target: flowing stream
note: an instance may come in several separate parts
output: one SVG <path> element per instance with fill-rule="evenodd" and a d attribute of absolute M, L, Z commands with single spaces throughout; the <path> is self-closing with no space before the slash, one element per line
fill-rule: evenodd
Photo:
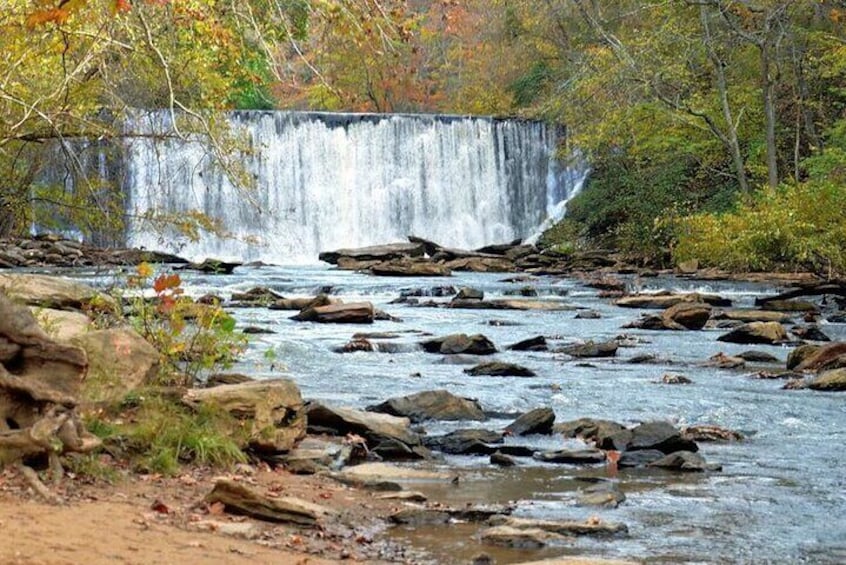
<path fill-rule="evenodd" d="M 277 333 L 255 337 L 244 361 L 234 369 L 260 377 L 286 375 L 297 382 L 306 398 L 359 408 L 396 396 L 440 388 L 479 400 L 485 410 L 504 414 L 480 426 L 501 430 L 518 413 L 545 405 L 553 408 L 559 422 L 583 417 L 606 418 L 629 424 L 652 420 L 669 420 L 678 425 L 710 423 L 741 431 L 746 441 L 724 444 L 699 443 L 706 460 L 723 465 L 723 472 L 691 474 L 621 470 L 615 479 L 628 499 L 614 510 L 576 507 L 575 496 L 592 477 L 605 477 L 605 469 L 543 464 L 522 458 L 518 467 L 503 470 L 490 465 L 486 457 L 448 457 L 444 465 L 460 469 L 461 485 L 419 485 L 433 499 L 455 504 L 516 502 L 516 515 L 583 520 L 591 515 L 628 524 L 630 536 L 620 539 L 577 539 L 567 545 L 536 551 L 499 550 L 479 545 L 476 526 L 464 524 L 396 530 L 391 534 L 426 551 L 422 556 L 439 563 L 464 563 L 482 550 L 503 563 L 564 554 L 643 559 L 649 562 L 692 563 L 841 563 L 846 561 L 846 477 L 841 453 L 846 437 L 846 407 L 842 393 L 781 390 L 782 381 L 752 379 L 749 375 L 764 366 L 729 372 L 699 365 L 719 351 L 732 355 L 751 348 L 774 354 L 783 364 L 790 349 L 776 346 L 745 346 L 716 342 L 722 331 L 658 332 L 619 329 L 642 311 L 620 308 L 597 296 L 597 291 L 566 278 L 540 278 L 520 283 L 501 282 L 503 275 L 462 273 L 450 278 L 379 278 L 317 266 L 240 268 L 230 277 L 186 276 L 191 294 L 212 292 L 225 296 L 260 284 L 292 297 L 328 291 L 346 301 L 367 300 L 404 321 L 380 321 L 370 326 L 326 325 L 289 321 L 290 312 L 243 308 L 234 311 L 240 325 L 262 326 Z M 576 311 L 488 311 L 422 308 L 390 303 L 404 289 L 443 286 L 473 286 L 491 299 L 531 285 L 543 299 L 564 299 L 575 308 L 591 308 L 602 315 L 597 319 L 574 319 Z M 527 366 L 539 373 L 535 378 L 467 377 L 463 365 L 444 364 L 441 357 L 417 349 L 418 333 L 485 333 L 501 351 L 494 357 Z M 540 334 L 556 345 L 591 339 L 608 340 L 626 332 L 633 346 L 619 349 L 616 359 L 576 361 L 561 353 L 504 351 L 506 345 Z M 674 278 L 631 280 L 633 287 L 712 291 L 735 300 L 735 307 L 751 306 L 754 297 L 776 289 L 734 282 L 701 284 Z M 357 330 L 400 333 L 401 353 L 334 353 L 331 348 L 345 344 Z M 506 438 L 510 442 L 552 449 L 565 445 L 561 437 Z M 663 373 L 682 373 L 694 381 L 689 385 L 658 385 Z M 424 425 L 430 434 L 479 424 L 430 422 Z M 643 353 L 653 353 L 666 361 L 647 365 L 627 364 L 626 359 Z M 834 339 L 846 339 L 845 324 L 823 324 L 822 329 Z M 513 325 L 489 325 L 493 318 Z"/>

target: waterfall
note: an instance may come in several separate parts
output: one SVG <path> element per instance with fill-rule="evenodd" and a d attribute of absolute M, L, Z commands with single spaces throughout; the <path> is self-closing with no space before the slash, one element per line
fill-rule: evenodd
<path fill-rule="evenodd" d="M 547 217 L 556 204 L 567 199 L 578 175 L 561 167 L 554 157 L 562 129 L 539 122 L 453 116 L 352 114 L 250 111 L 229 113 L 228 120 L 245 145 L 238 162 L 254 181 L 253 188 L 237 188 L 211 158 L 209 148 L 195 139 L 180 139 L 159 135 L 171 129 L 169 112 L 155 112 L 137 116 L 127 122 L 128 138 L 124 151 L 124 189 L 129 217 L 128 244 L 172 251 L 194 259 L 208 257 L 281 263 L 314 262 L 320 250 L 402 241 L 411 233 L 452 247 L 473 248 L 530 236 Z M 197 211 L 220 220 L 229 237 L 204 237 L 193 243 L 174 233 L 156 234 L 141 217 L 154 210 L 179 216 Z"/>

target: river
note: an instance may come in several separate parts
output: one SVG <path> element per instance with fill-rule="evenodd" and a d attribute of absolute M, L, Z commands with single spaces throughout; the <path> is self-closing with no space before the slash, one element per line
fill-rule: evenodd
<path fill-rule="evenodd" d="M 391 535 L 415 545 L 433 562 L 459 563 L 484 550 L 502 563 L 565 554 L 631 558 L 670 563 L 846 563 L 846 475 L 840 454 L 846 438 L 846 404 L 841 393 L 781 390 L 784 381 L 751 378 L 758 365 L 737 372 L 704 367 L 700 363 L 720 351 L 731 355 L 754 348 L 777 356 L 782 369 L 790 349 L 779 346 L 742 346 L 715 341 L 724 331 L 666 332 L 620 329 L 644 311 L 617 307 L 575 279 L 544 277 L 517 283 L 502 282 L 506 274 L 461 273 L 449 278 L 381 278 L 317 266 L 238 268 L 233 276 L 185 275 L 190 295 L 212 292 L 228 299 L 231 293 L 262 285 L 294 298 L 326 291 L 347 301 L 367 300 L 403 321 L 379 321 L 370 326 L 326 325 L 290 321 L 291 312 L 253 308 L 233 310 L 240 326 L 261 326 L 277 333 L 254 336 L 246 356 L 234 369 L 260 378 L 285 375 L 297 382 L 305 398 L 360 408 L 391 397 L 440 388 L 479 400 L 485 410 L 503 414 L 481 425 L 500 430 L 518 413 L 546 405 L 554 409 L 558 422 L 584 417 L 605 418 L 626 424 L 665 419 L 677 425 L 715 424 L 743 432 L 745 441 L 725 444 L 699 443 L 706 460 L 723 465 L 723 471 L 696 475 L 622 469 L 615 479 L 628 499 L 614 510 L 576 507 L 575 495 L 590 477 L 605 477 L 605 469 L 543 464 L 524 458 L 516 468 L 501 469 L 491 466 L 486 457 L 449 457 L 444 464 L 460 470 L 460 486 L 421 485 L 432 498 L 454 504 L 515 502 L 517 516 L 579 519 L 594 515 L 629 525 L 628 537 L 608 540 L 580 538 L 566 545 L 535 552 L 496 550 L 479 545 L 475 527 L 459 524 L 394 531 Z M 531 285 L 542 299 L 565 300 L 574 311 L 496 311 L 426 308 L 390 303 L 405 289 L 427 289 L 444 285 L 475 287 L 491 299 Z M 462 372 L 466 366 L 441 363 L 441 357 L 415 348 L 422 332 L 439 335 L 461 332 L 486 334 L 501 351 L 495 358 L 522 364 L 536 371 L 538 377 L 469 377 Z M 604 341 L 626 333 L 633 347 L 621 348 L 614 359 L 574 360 L 562 353 L 505 351 L 505 345 L 543 334 L 552 347 L 588 339 Z M 630 285 L 646 291 L 658 289 L 710 291 L 732 299 L 736 307 L 752 307 L 754 297 L 777 291 L 775 287 L 738 283 L 706 283 L 674 278 L 629 279 Z M 383 331 L 401 334 L 390 342 L 407 344 L 399 353 L 333 353 L 357 331 Z M 562 437 L 507 438 L 508 442 L 549 448 L 563 447 Z M 476 424 L 432 422 L 424 425 L 430 435 Z M 668 372 L 683 374 L 694 381 L 689 386 L 657 383 Z M 846 340 L 846 325 L 825 323 L 820 327 L 833 339 Z M 628 364 L 626 358 L 650 352 L 665 361 L 657 364 Z M 579 308 L 599 312 L 598 319 L 574 319 Z"/>

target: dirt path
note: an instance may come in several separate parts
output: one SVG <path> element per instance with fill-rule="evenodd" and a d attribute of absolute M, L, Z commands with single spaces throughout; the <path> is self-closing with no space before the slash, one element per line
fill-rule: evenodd
<path fill-rule="evenodd" d="M 115 484 L 86 484 L 79 480 L 66 480 L 57 491 L 67 502 L 61 505 L 51 505 L 39 502 L 15 473 L 7 470 L 0 475 L 0 527 L 4 533 L 0 540 L 0 563 L 44 565 L 109 564 L 236 564 L 249 563 L 310 564 L 333 563 L 347 559 L 366 562 L 403 561 L 405 549 L 378 540 L 383 518 L 395 508 L 391 503 L 377 499 L 368 492 L 349 488 L 322 477 L 306 477 L 266 470 L 238 478 L 256 489 L 284 496 L 294 496 L 332 508 L 339 513 L 339 518 L 319 529 L 305 529 L 263 522 L 225 513 L 202 502 L 203 496 L 211 490 L 216 476 L 205 470 L 196 470 L 177 478 L 129 476 Z"/>

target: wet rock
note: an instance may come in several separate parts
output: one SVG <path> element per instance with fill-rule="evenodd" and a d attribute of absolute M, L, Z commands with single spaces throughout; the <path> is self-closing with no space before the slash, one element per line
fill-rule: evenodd
<path fill-rule="evenodd" d="M 664 452 L 652 449 L 647 450 L 642 450 L 623 452 L 620 457 L 617 463 L 618 467 L 622 468 L 637 467 L 643 467 L 654 461 L 656 461 L 664 457 L 665 453 Z"/>
<path fill-rule="evenodd" d="M 444 472 L 413 468 L 405 466 L 401 466 L 378 462 L 379 463 L 364 463 L 344 468 L 341 472 L 330 475 L 346 484 L 375 485 L 379 483 L 390 484 L 397 484 L 409 482 L 424 482 L 448 484 L 455 478 L 454 474 Z M 390 490 L 397 491 L 402 490 L 402 487 Z"/>
<path fill-rule="evenodd" d="M 827 335 L 816 325 L 804 326 L 806 327 L 798 326 L 791 328 L 791 333 L 801 339 L 812 341 L 830 342 L 831 338 Z"/>
<path fill-rule="evenodd" d="M 391 438 L 380 441 L 370 448 L 370 453 L 374 455 L 379 459 L 396 461 L 399 460 L 429 460 L 435 458 L 430 450 L 422 445 L 408 445 L 396 439 Z"/>
<path fill-rule="evenodd" d="M 712 309 L 710 305 L 704 303 L 690 302 L 681 302 L 668 308 L 662 313 L 661 317 L 668 329 L 677 329 L 700 330 L 703 328 L 710 318 Z"/>
<path fill-rule="evenodd" d="M 587 465 L 603 463 L 607 460 L 604 452 L 598 449 L 588 448 L 590 449 L 564 449 L 552 451 L 545 451 L 533 454 L 533 458 L 539 461 L 550 463 L 555 463 L 577 465 Z"/>
<path fill-rule="evenodd" d="M 423 259 L 396 259 L 389 261 L 377 263 L 369 267 L 369 272 L 373 275 L 379 276 L 410 277 L 451 276 L 451 269 L 442 264 Z"/>
<path fill-rule="evenodd" d="M 135 331 L 128 327 L 86 332 L 75 337 L 70 342 L 85 350 L 88 358 L 89 366 L 86 384 L 87 395 L 91 401 L 117 401 L 129 392 L 142 386 L 151 384 L 158 373 L 160 353 Z"/>
<path fill-rule="evenodd" d="M 422 257 L 424 253 L 424 246 L 419 243 L 394 243 L 392 244 L 380 245 L 357 248 L 348 248 L 331 251 L 321 252 L 318 260 L 337 265 L 341 258 L 351 259 L 357 261 L 385 261 L 403 258 L 414 257 Z"/>
<path fill-rule="evenodd" d="M 694 293 L 682 294 L 645 294 L 626 296 L 615 301 L 614 304 L 618 306 L 631 308 L 650 309 L 665 309 L 681 302 L 704 303 L 718 307 L 731 307 L 731 301 L 715 295 Z"/>
<path fill-rule="evenodd" d="M 672 374 L 664 374 L 660 382 L 664 384 L 691 384 L 694 382 L 690 379 L 682 375 Z"/>
<path fill-rule="evenodd" d="M 788 369 L 793 368 L 797 371 L 816 371 L 846 367 L 846 342 L 836 342 L 822 346 L 815 350 L 802 350 L 807 352 L 803 359 L 794 367 L 790 367 L 790 357 L 788 361 Z M 797 348 L 797 355 L 802 348 Z"/>
<path fill-rule="evenodd" d="M 446 261 L 445 266 L 450 269 L 456 271 L 485 272 L 511 272 L 515 270 L 514 262 L 508 259 L 501 257 L 466 257 Z"/>
<path fill-rule="evenodd" d="M 240 303 L 245 306 L 268 306 L 277 300 L 284 299 L 282 295 L 266 287 L 254 287 L 244 292 L 232 292 L 231 301 Z"/>
<path fill-rule="evenodd" d="M 522 351 L 544 351 L 548 350 L 548 345 L 544 336 L 541 335 L 526 339 L 510 345 L 506 347 L 507 350 Z"/>
<path fill-rule="evenodd" d="M 485 336 L 481 334 L 470 335 L 462 334 L 454 334 L 427 340 L 421 343 L 424 350 L 430 353 L 455 354 L 489 355 L 497 352 L 496 348 L 492 342 Z"/>
<path fill-rule="evenodd" d="M 523 366 L 511 363 L 495 361 L 485 362 L 464 370 L 464 373 L 473 376 L 505 376 L 528 377 L 533 377 L 537 375 L 531 370 Z"/>
<path fill-rule="evenodd" d="M 386 500 L 396 500 L 406 502 L 413 502 L 418 503 L 425 502 L 429 499 L 426 495 L 418 491 L 401 490 L 397 492 L 391 492 L 376 496 L 377 499 Z"/>
<path fill-rule="evenodd" d="M 619 490 L 619 487 L 614 483 L 602 482 L 585 489 L 579 496 L 576 503 L 580 506 L 588 506 L 614 508 L 626 500 L 625 494 Z"/>
<path fill-rule="evenodd" d="M 423 444 L 429 448 L 446 454 L 461 455 L 488 455 L 498 451 L 498 447 L 490 444 L 501 444 L 503 440 L 503 434 L 487 430 L 477 429 L 461 429 L 441 436 L 423 437 Z"/>
<path fill-rule="evenodd" d="M 461 309 L 494 310 L 542 311 L 561 311 L 572 310 L 576 307 L 560 301 L 542 300 L 514 299 L 476 300 L 462 299 L 453 299 L 446 305 L 448 308 Z"/>
<path fill-rule="evenodd" d="M 242 422 L 249 428 L 248 446 L 257 452 L 271 454 L 289 451 L 306 434 L 306 413 L 299 389 L 294 382 L 287 379 L 269 379 L 200 389 L 189 389 L 181 399 L 186 405 L 196 408 L 200 406 L 213 406 L 220 407 Z"/>
<path fill-rule="evenodd" d="M 537 289 L 531 286 L 524 286 L 517 289 L 507 290 L 502 293 L 509 296 L 536 297 L 539 295 Z"/>
<path fill-rule="evenodd" d="M 573 357 L 580 358 L 596 358 L 611 357 L 615 356 L 619 345 L 614 341 L 597 343 L 590 341 L 583 344 L 572 345 L 561 348 L 561 352 L 565 353 Z"/>
<path fill-rule="evenodd" d="M 484 300 L 484 293 L 480 290 L 470 287 L 461 287 L 455 296 L 455 299 L 462 300 Z"/>
<path fill-rule="evenodd" d="M 813 390 L 826 391 L 842 391 L 846 390 L 846 367 L 827 371 L 820 374 L 807 383 L 807 387 Z"/>
<path fill-rule="evenodd" d="M 748 362 L 759 363 L 778 363 L 781 361 L 776 357 L 770 353 L 759 351 L 745 351 L 735 356 Z"/>
<path fill-rule="evenodd" d="M 717 471 L 721 470 L 721 466 L 716 464 L 708 464 L 701 455 L 688 451 L 678 451 L 669 454 L 662 458 L 651 462 L 646 466 L 678 471 L 691 472 Z"/>
<path fill-rule="evenodd" d="M 477 400 L 457 396 L 445 390 L 436 390 L 432 391 L 425 391 L 406 396 L 389 399 L 382 403 L 366 407 L 368 411 L 409 418 L 413 422 L 419 422 L 427 420 L 472 420 L 481 421 L 486 419 L 485 415 Z"/>
<path fill-rule="evenodd" d="M 453 354 L 451 355 L 445 355 L 435 363 L 437 364 L 448 365 L 475 365 L 478 361 L 478 357 L 471 355 Z"/>
<path fill-rule="evenodd" d="M 363 436 L 367 441 L 371 448 L 386 439 L 396 439 L 411 447 L 422 444 L 419 435 L 410 430 L 410 422 L 408 418 L 403 418 L 390 415 L 340 407 L 329 407 L 312 401 L 306 407 L 309 433 L 322 433 L 327 432 L 336 435 L 345 436 L 350 433 Z"/>
<path fill-rule="evenodd" d="M 752 322 L 738 327 L 729 332 L 717 338 L 718 341 L 746 344 L 775 344 L 787 341 L 788 337 L 785 328 L 779 322 Z"/>
<path fill-rule="evenodd" d="M 739 432 L 718 426 L 714 425 L 693 425 L 682 429 L 681 432 L 682 437 L 688 440 L 696 442 L 700 441 L 711 442 L 726 442 L 739 441 L 743 440 L 743 435 Z"/>
<path fill-rule="evenodd" d="M 516 460 L 510 456 L 498 451 L 495 452 L 490 455 L 490 463 L 497 466 L 502 467 L 512 467 L 517 465 Z"/>
<path fill-rule="evenodd" d="M 367 352 L 372 352 L 375 350 L 372 342 L 367 339 L 361 338 L 355 338 L 342 346 L 334 349 L 333 350 L 338 353 Z"/>
<path fill-rule="evenodd" d="M 668 422 L 656 421 L 641 423 L 633 428 L 615 432 L 603 437 L 597 437 L 596 442 L 599 448 L 605 450 L 627 451 L 646 450 L 654 449 L 667 454 L 679 451 L 697 451 L 698 448 L 695 443 L 682 437 L 680 431 Z"/>
<path fill-rule="evenodd" d="M 733 369 L 745 367 L 746 361 L 739 357 L 730 356 L 723 353 L 719 352 L 708 359 L 704 364 L 704 366 L 715 367 L 721 369 Z"/>
<path fill-rule="evenodd" d="M 505 431 L 514 436 L 521 436 L 533 434 L 537 434 L 548 435 L 552 433 L 555 419 L 555 412 L 550 408 L 546 407 L 531 410 L 523 414 L 505 428 Z"/>
<path fill-rule="evenodd" d="M 455 521 L 477 523 L 485 521 L 491 518 L 512 511 L 506 507 L 486 507 L 469 505 L 465 507 L 453 508 L 446 506 L 438 508 L 429 508 L 411 507 L 400 510 L 389 517 L 391 523 L 412 526 L 416 526 L 446 524 Z"/>
<path fill-rule="evenodd" d="M 335 512 L 325 507 L 299 499 L 288 497 L 270 497 L 233 480 L 219 479 L 205 500 L 208 504 L 222 503 L 227 511 L 271 522 L 291 523 L 303 526 L 317 526 L 320 519 L 334 516 Z"/>
<path fill-rule="evenodd" d="M 176 270 L 193 270 L 209 274 L 216 274 L 225 275 L 232 274 L 235 268 L 239 267 L 244 263 L 240 262 L 230 262 L 209 258 L 199 263 L 190 263 L 177 267 Z"/>
<path fill-rule="evenodd" d="M 311 307 L 305 309 L 291 319 L 298 321 L 305 321 L 323 323 L 373 323 L 374 319 L 374 309 L 372 304 L 368 302 L 357 302 L 359 303 L 333 304 L 325 306 Z"/>
<path fill-rule="evenodd" d="M 552 432 L 561 434 L 566 438 L 579 438 L 585 441 L 595 441 L 602 437 L 606 437 L 627 429 L 623 425 L 613 421 L 589 418 L 582 418 L 576 420 L 555 424 Z"/>

